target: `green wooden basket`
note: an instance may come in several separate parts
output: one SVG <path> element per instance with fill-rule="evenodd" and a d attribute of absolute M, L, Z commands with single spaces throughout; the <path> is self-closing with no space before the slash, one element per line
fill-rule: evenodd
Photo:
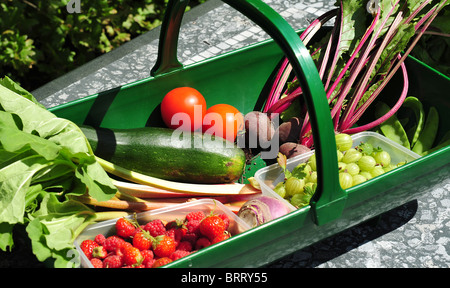
<path fill-rule="evenodd" d="M 166 267 L 258 267 L 272 262 L 293 252 L 369 219 L 427 193 L 427 189 L 442 180 L 435 176 L 437 171 L 444 169 L 449 170 L 450 150 L 449 146 L 427 155 L 357 186 L 345 190 L 341 189 L 339 182 L 334 130 L 324 88 L 312 58 L 297 34 L 283 18 L 261 0 L 223 0 L 249 18 L 266 31 L 272 39 L 190 65 L 184 66 L 177 60 L 177 43 L 181 20 L 188 0 L 170 0 L 162 26 L 158 58 L 151 77 L 104 92 L 51 108 L 57 116 L 69 119 L 78 124 L 87 124 L 111 128 L 130 128 L 148 126 L 158 126 L 162 124 L 159 105 L 166 93 L 175 87 L 184 86 L 195 87 L 204 95 L 209 105 L 226 102 L 234 106 L 244 113 L 261 108 L 261 92 L 280 60 L 285 56 L 289 59 L 302 87 L 311 121 L 317 160 L 318 186 L 310 205 L 292 212 L 284 216 L 235 236 L 224 242 L 211 246 L 171 263 Z M 421 99 L 425 107 L 434 104 L 442 114 L 449 110 L 450 100 L 442 91 L 448 91 L 450 80 L 410 56 L 406 61 L 410 82 L 410 94 Z M 448 118 L 440 124 L 440 135 L 450 129 Z M 391 86 L 395 88 L 395 78 Z"/>

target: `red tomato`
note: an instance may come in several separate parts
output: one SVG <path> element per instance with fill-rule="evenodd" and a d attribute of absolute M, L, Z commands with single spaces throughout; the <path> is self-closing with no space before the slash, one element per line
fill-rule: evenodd
<path fill-rule="evenodd" d="M 180 87 L 172 90 L 166 94 L 161 103 L 161 112 L 164 123 L 170 128 L 175 129 L 181 129 L 185 131 L 194 131 L 202 129 L 202 120 L 206 110 L 206 102 L 202 94 L 194 88 L 188 87 Z"/>
<path fill-rule="evenodd" d="M 217 104 L 207 109 L 206 113 L 203 120 L 203 132 L 215 135 L 223 138 L 229 141 L 234 142 L 239 131 L 243 129 L 244 122 L 244 118 L 242 114 L 234 107 L 230 105 L 226 104 Z"/>

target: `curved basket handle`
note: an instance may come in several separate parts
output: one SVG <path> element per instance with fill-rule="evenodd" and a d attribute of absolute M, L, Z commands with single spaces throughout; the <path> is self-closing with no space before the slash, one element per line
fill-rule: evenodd
<path fill-rule="evenodd" d="M 190 0 L 170 0 L 167 6 L 161 28 L 157 59 L 155 64 L 151 71 L 151 76 L 155 76 L 177 70 L 183 66 L 178 60 L 177 55 L 177 46 L 180 27 L 184 12 Z"/>
<path fill-rule="evenodd" d="M 317 188 L 311 204 L 316 224 L 321 225 L 340 217 L 345 206 L 347 195 L 345 191 L 341 188 L 339 183 L 336 145 L 330 111 L 323 84 L 310 54 L 297 34 L 289 24 L 275 11 L 271 7 L 259 0 L 222 0 L 240 12 L 261 27 L 265 32 L 269 34 L 280 47 L 290 62 L 303 90 L 311 122 L 317 162 L 318 180 Z M 178 61 L 176 55 L 176 49 L 179 27 L 183 13 L 188 1 L 182 0 L 169 0 L 165 23 L 161 29 L 160 47 L 157 64 L 152 70 L 152 74 L 165 73 L 178 69 L 181 65 Z"/>

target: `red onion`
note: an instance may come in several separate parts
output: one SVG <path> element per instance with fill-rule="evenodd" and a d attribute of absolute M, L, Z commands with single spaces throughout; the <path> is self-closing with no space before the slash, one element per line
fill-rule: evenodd
<path fill-rule="evenodd" d="M 282 201 L 272 197 L 266 196 L 260 196 L 244 203 L 240 209 L 237 215 L 252 227 L 255 227 L 262 224 L 282 216 L 290 212 L 290 208 L 284 203 Z"/>

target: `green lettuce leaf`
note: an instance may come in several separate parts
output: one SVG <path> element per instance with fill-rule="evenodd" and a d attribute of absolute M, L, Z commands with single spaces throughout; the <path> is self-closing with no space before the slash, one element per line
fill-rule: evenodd
<path fill-rule="evenodd" d="M 70 252 L 73 248 L 73 242 L 80 231 L 95 219 L 95 215 L 94 211 L 78 201 L 70 200 L 60 202 L 55 194 L 45 194 L 44 199 L 42 200 L 40 209 L 33 214 L 34 218 L 27 226 L 26 230 L 32 242 L 33 251 L 40 262 L 52 258 L 57 259 L 55 266 L 60 267 L 65 267 L 71 263 L 73 259 L 70 258 Z"/>
<path fill-rule="evenodd" d="M 45 107 L 35 99 L 31 93 L 24 89 L 19 85 L 9 78 L 9 77 L 6 76 L 2 79 L 0 79 L 0 85 L 30 100 L 37 105 L 43 108 Z"/>
<path fill-rule="evenodd" d="M 14 225 L 5 222 L 3 223 L 0 222 L 0 249 L 4 250 L 2 251 L 7 251 L 9 248 L 10 252 L 13 245 L 12 230 L 14 226 Z"/>
<path fill-rule="evenodd" d="M 69 199 L 69 195 L 82 195 L 87 193 L 98 201 L 106 201 L 112 198 L 117 191 L 110 178 L 97 161 L 87 140 L 77 125 L 68 120 L 57 117 L 37 102 L 32 95 L 6 77 L 0 81 L 0 249 L 5 251 L 13 246 L 12 230 L 15 224 L 24 225 L 32 244 L 33 252 L 41 262 L 51 258 L 57 266 L 61 267 L 73 264 L 73 241 L 86 225 L 93 221 L 95 214 L 90 208 L 75 200 Z"/>

